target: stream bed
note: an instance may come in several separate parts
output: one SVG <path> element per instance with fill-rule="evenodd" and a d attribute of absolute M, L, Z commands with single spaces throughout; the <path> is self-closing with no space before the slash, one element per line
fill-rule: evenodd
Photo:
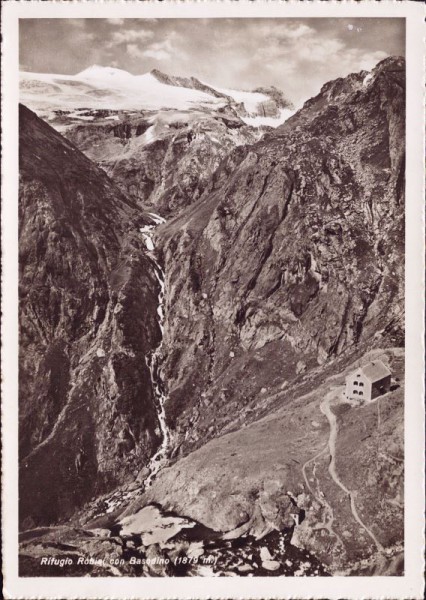
<path fill-rule="evenodd" d="M 153 480 L 157 474 L 167 463 L 169 447 L 170 447 L 170 433 L 166 422 L 165 405 L 167 398 L 165 385 L 161 375 L 160 362 L 161 362 L 162 342 L 164 330 L 165 308 L 165 277 L 164 272 L 155 254 L 155 245 L 152 234 L 153 230 L 160 224 L 165 223 L 165 219 L 154 213 L 148 213 L 150 217 L 155 223 L 152 225 L 146 225 L 140 229 L 144 239 L 148 255 L 154 266 L 154 272 L 160 288 L 157 307 L 158 323 L 161 333 L 161 341 L 151 356 L 146 357 L 146 363 L 150 372 L 154 395 L 154 400 L 157 411 L 157 415 L 159 424 L 159 434 L 162 440 L 160 446 L 150 460 L 147 466 L 149 473 L 144 482 L 144 488 L 147 489 L 152 485 Z"/>

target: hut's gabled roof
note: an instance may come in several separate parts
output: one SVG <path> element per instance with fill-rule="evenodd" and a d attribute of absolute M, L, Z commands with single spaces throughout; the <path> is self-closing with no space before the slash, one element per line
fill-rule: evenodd
<path fill-rule="evenodd" d="M 357 369 L 348 376 L 348 377 L 352 378 L 358 374 L 362 374 L 366 378 L 372 383 L 380 380 L 392 374 L 387 366 L 380 360 L 375 360 Z"/>
<path fill-rule="evenodd" d="M 391 375 L 391 372 L 387 366 L 380 360 L 375 360 L 362 367 L 362 372 L 367 379 L 372 383 L 390 375 Z"/>

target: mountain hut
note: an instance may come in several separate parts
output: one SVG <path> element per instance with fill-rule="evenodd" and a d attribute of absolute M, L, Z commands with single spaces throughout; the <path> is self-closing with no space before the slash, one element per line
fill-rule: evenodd
<path fill-rule="evenodd" d="M 380 360 L 375 360 L 359 368 L 346 377 L 346 384 L 345 395 L 348 399 L 363 402 L 373 399 L 389 391 L 391 382 L 391 372 L 387 366 Z"/>

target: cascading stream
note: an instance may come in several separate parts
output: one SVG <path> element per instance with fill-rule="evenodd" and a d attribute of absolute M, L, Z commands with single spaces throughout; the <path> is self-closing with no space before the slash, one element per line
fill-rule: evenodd
<path fill-rule="evenodd" d="M 158 413 L 157 413 L 162 441 L 158 449 L 147 466 L 149 473 L 144 482 L 145 489 L 149 488 L 158 472 L 165 466 L 170 443 L 170 433 L 166 421 L 165 408 L 166 396 L 164 383 L 161 376 L 160 370 L 160 366 L 162 343 L 162 338 L 159 345 L 151 356 L 146 358 L 146 363 L 150 371 L 155 403 Z M 160 287 L 160 291 L 158 297 L 158 305 L 157 309 L 158 321 L 162 337 L 164 330 L 164 300 L 165 280 L 164 273 L 155 256 L 155 247 L 151 232 L 160 224 L 165 223 L 165 219 L 154 213 L 148 213 L 155 224 L 142 227 L 140 231 L 143 235 L 148 254 L 154 265 L 154 271 Z"/>
<path fill-rule="evenodd" d="M 119 506 L 138 495 L 144 490 L 150 487 L 155 476 L 167 463 L 167 458 L 170 442 L 170 433 L 166 423 L 165 410 L 166 395 L 164 383 L 161 376 L 160 369 L 161 352 L 164 327 L 164 302 L 165 280 L 164 273 L 155 256 L 155 247 L 152 235 L 153 230 L 160 224 L 165 223 L 165 219 L 154 213 L 148 213 L 154 224 L 145 226 L 139 229 L 144 239 L 148 256 L 154 265 L 154 272 L 160 287 L 157 310 L 158 322 L 161 333 L 161 341 L 151 356 L 145 358 L 147 366 L 150 372 L 159 427 L 158 432 L 162 439 L 160 446 L 147 465 L 148 475 L 145 479 L 143 490 L 139 489 L 124 493 L 120 490 L 115 491 L 111 496 L 103 499 L 104 509 L 100 511 L 99 515 L 113 512 Z"/>

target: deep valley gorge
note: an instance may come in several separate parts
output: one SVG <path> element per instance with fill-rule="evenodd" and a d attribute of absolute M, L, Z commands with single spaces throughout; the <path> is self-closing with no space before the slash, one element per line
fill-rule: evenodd
<path fill-rule="evenodd" d="M 22 76 L 19 121 L 19 328 L 20 575 L 60 576 L 65 575 L 116 576 L 280 576 L 403 575 L 404 569 L 404 333 L 405 59 L 389 56 L 372 69 L 328 82 L 297 111 L 278 89 L 261 87 L 247 93 L 216 89 L 196 78 L 171 77 L 157 70 L 142 76 L 146 98 L 153 89 L 164 100 L 138 108 L 135 99 L 129 107 L 99 85 L 100 77 L 134 86 L 136 77 L 96 66 L 74 77 Z M 389 391 L 363 404 L 350 402 L 344 394 L 346 376 L 372 361 L 381 361 L 392 374 Z"/>

